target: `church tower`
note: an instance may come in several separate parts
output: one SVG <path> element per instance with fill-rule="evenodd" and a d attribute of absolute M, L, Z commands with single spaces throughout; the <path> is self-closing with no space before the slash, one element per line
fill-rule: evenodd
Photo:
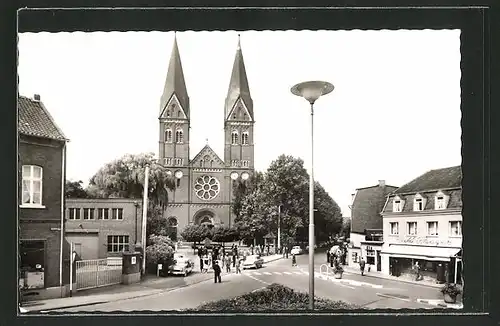
<path fill-rule="evenodd" d="M 166 79 L 163 92 L 160 103 L 159 128 L 159 157 L 160 163 L 164 164 L 170 171 L 175 171 L 177 182 L 177 188 L 182 186 L 184 178 L 188 176 L 189 156 L 190 107 L 188 94 L 186 86 L 176 36 L 175 36 Z"/>
<path fill-rule="evenodd" d="M 225 142 L 224 159 L 226 169 L 236 170 L 240 174 L 245 171 L 253 171 L 254 167 L 254 124 L 253 101 L 251 97 L 246 72 L 241 46 L 239 38 L 228 91 L 225 104 L 224 127 Z"/>

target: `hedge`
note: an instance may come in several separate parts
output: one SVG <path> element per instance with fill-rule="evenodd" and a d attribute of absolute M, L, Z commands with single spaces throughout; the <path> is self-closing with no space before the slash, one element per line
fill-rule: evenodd
<path fill-rule="evenodd" d="M 290 288 L 279 284 L 274 283 L 259 291 L 249 293 L 229 299 L 224 299 L 203 304 L 194 309 L 189 309 L 189 311 L 208 311 L 212 312 L 235 311 L 252 312 L 275 311 L 283 311 L 308 310 L 309 298 L 308 293 L 297 292 Z M 359 307 L 342 301 L 334 301 L 322 298 L 315 298 L 315 310 L 336 310 L 343 309 L 347 310 L 354 309 L 359 309 Z"/>

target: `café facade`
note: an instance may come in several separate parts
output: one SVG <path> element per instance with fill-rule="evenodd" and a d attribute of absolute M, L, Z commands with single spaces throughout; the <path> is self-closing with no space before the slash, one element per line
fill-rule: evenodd
<path fill-rule="evenodd" d="M 462 235 L 461 166 L 431 170 L 408 183 L 390 194 L 382 212 L 383 220 L 383 242 L 381 255 L 382 267 L 382 273 L 398 277 L 415 278 L 415 265 L 418 261 L 423 279 L 440 283 L 448 282 L 461 283 L 462 257 Z"/>

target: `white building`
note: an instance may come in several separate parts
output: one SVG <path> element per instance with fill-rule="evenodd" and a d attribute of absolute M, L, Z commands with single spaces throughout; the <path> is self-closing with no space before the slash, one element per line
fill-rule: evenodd
<path fill-rule="evenodd" d="M 432 170 L 418 177 L 395 191 L 389 196 L 382 213 L 384 242 L 382 248 L 382 272 L 389 275 L 415 278 L 412 268 L 417 261 L 421 267 L 421 273 L 425 279 L 434 280 L 441 282 L 447 281 L 461 283 L 462 216 L 461 211 L 462 206 L 461 195 L 461 166 Z"/>

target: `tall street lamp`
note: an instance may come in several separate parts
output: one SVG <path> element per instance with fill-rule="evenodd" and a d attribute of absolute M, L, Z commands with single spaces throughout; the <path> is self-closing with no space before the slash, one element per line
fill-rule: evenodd
<path fill-rule="evenodd" d="M 314 109 L 314 102 L 321 96 L 328 94 L 333 91 L 334 87 L 331 83 L 320 81 L 309 81 L 307 82 L 303 82 L 296 85 L 291 88 L 291 92 L 295 95 L 303 97 L 310 103 L 311 111 L 311 165 L 310 178 L 309 201 L 309 307 L 312 311 L 314 308 L 314 250 L 315 244 L 314 221 L 314 177 L 313 173 L 314 167 L 314 139 L 313 135 Z"/>

